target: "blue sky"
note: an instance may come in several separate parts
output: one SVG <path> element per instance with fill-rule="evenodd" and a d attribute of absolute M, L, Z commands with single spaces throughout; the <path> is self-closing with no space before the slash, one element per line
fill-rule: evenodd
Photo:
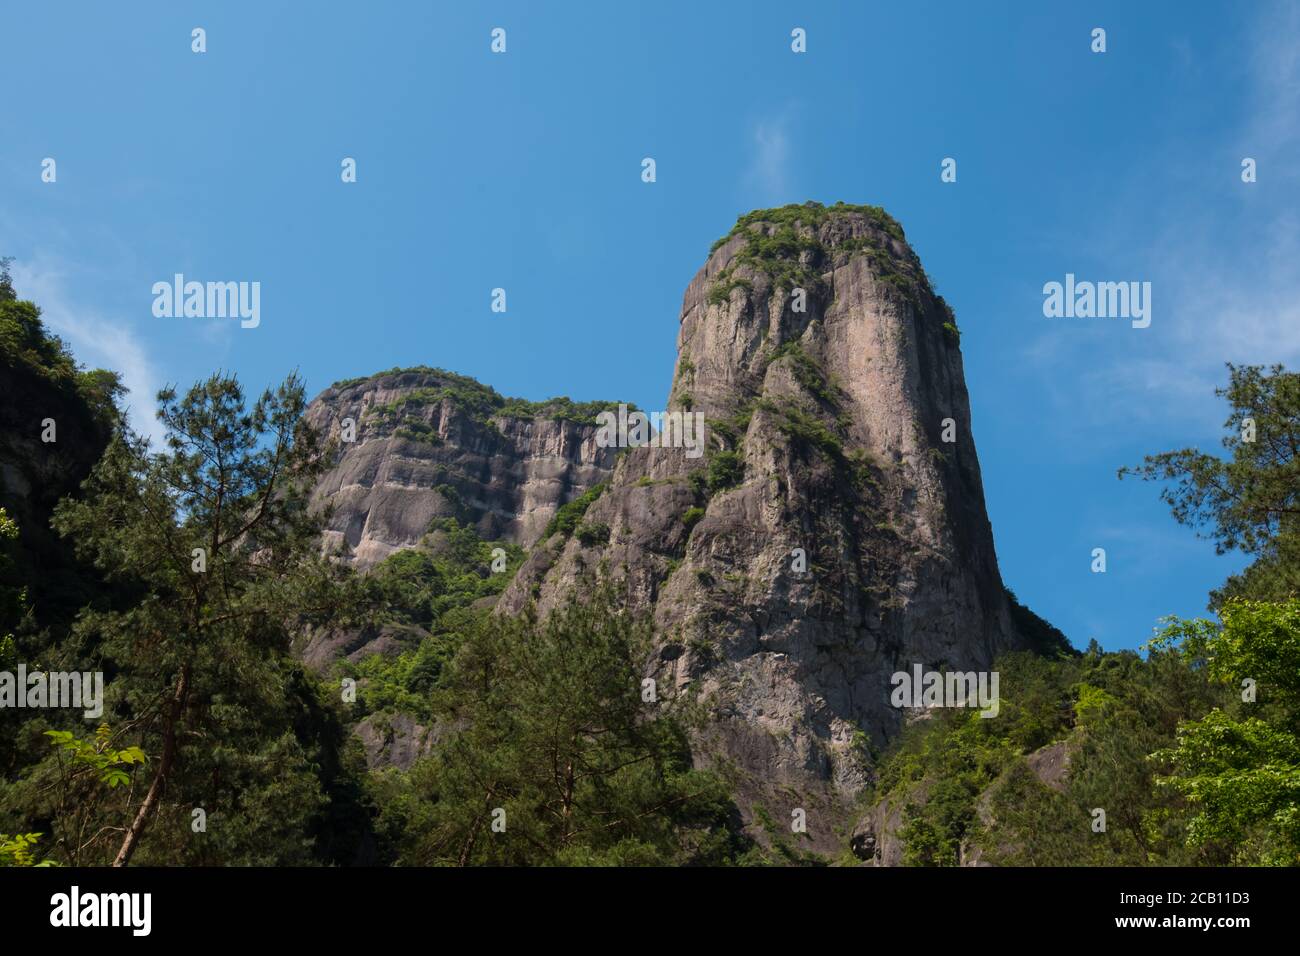
<path fill-rule="evenodd" d="M 0 87 L 6 91 L 0 134 L 0 254 L 14 256 L 19 293 L 36 300 L 82 361 L 125 373 L 136 426 L 149 431 L 152 392 L 227 368 L 258 389 L 299 367 L 313 394 L 333 381 L 399 365 L 432 364 L 475 376 L 511 396 L 617 398 L 662 408 L 670 383 L 681 294 L 715 240 L 749 209 L 809 200 L 881 204 L 900 220 L 935 284 L 956 310 L 989 509 L 1006 583 L 1081 646 L 1137 647 L 1163 614 L 1202 614 L 1207 592 L 1242 564 L 1173 522 L 1150 485 L 1116 481 L 1115 470 L 1147 453 L 1188 445 L 1216 448 L 1226 410 L 1213 396 L 1226 360 L 1296 364 L 1300 347 L 1296 152 L 1300 142 L 1300 11 L 1295 4 L 1161 3 L 656 3 L 88 3 L 7 5 L 0 13 Z M 178 272 L 197 279 L 260 281 L 262 324 L 154 318 L 151 285 Z M 1152 282 L 1152 324 L 1043 317 L 1042 286 L 1070 272 L 1083 279 Z M 490 290 L 507 288 L 509 312 L 490 312 Z M 357 159 L 358 183 L 340 183 L 342 157 Z M 1107 574 L 1090 573 L 1092 548 L 1107 548 Z M 1257 159 L 1258 183 L 1241 183 L 1241 158 Z M 490 53 L 491 28 L 507 30 L 507 53 Z M 942 158 L 958 160 L 957 183 L 939 181 Z M 807 30 L 808 53 L 791 53 L 790 30 Z M 1107 53 L 1090 52 L 1092 28 L 1107 29 Z M 191 53 L 192 28 L 207 30 L 207 53 Z M 640 181 L 644 156 L 656 158 L 658 182 Z M 57 183 L 40 181 L 43 158 L 57 160 Z"/>

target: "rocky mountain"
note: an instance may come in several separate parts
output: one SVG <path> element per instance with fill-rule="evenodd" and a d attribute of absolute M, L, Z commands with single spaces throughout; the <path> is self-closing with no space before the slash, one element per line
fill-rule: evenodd
<path fill-rule="evenodd" d="M 805 810 L 811 846 L 830 849 L 842 838 L 833 823 L 869 780 L 871 753 L 900 727 L 901 712 L 889 704 L 890 675 L 918 663 L 932 669 L 987 669 L 997 653 L 1029 642 L 1014 626 L 986 513 L 955 319 L 892 218 L 875 207 L 805 205 L 752 213 L 715 247 L 683 296 L 677 361 L 667 409 L 704 413 L 710 451 L 694 461 L 678 448 L 635 448 L 620 459 L 607 491 L 585 514 L 590 526 L 609 529 L 606 541 L 577 537 L 539 542 L 497 608 L 515 613 L 534 597 L 545 610 L 601 569 L 620 582 L 631 605 L 651 610 L 662 642 L 655 676 L 668 694 L 694 688 L 711 708 L 708 751 L 733 773 L 745 813 L 770 816 L 784 830 L 796 808 Z"/>
<path fill-rule="evenodd" d="M 360 568 L 369 568 L 397 550 L 415 545 L 436 517 L 456 517 L 471 522 L 483 538 L 532 546 L 560 506 L 609 478 L 618 449 L 597 447 L 595 414 L 610 403 L 575 403 L 563 398 L 537 403 L 505 398 L 471 378 L 424 367 L 383 373 L 334 385 L 311 402 L 306 418 L 338 444 L 334 463 L 316 488 L 316 502 L 334 508 L 324 543 L 329 550 L 339 549 Z"/>
<path fill-rule="evenodd" d="M 899 730 L 903 717 L 890 702 L 890 675 L 910 668 L 983 670 L 1003 651 L 1032 646 L 1043 623 L 1013 601 L 1000 578 L 973 438 L 955 316 L 933 287 L 897 222 L 877 207 L 809 204 L 750 213 L 716 245 L 685 291 L 678 335 L 678 357 L 664 410 L 703 417 L 707 451 L 699 456 L 682 447 L 600 447 L 594 405 L 517 403 L 458 376 L 427 369 L 396 371 L 334 386 L 315 400 L 308 417 L 337 437 L 345 418 L 358 428 L 319 488 L 318 499 L 335 507 L 330 533 L 364 567 L 416 542 L 434 517 L 462 512 L 485 535 L 522 543 L 529 556 L 496 604 L 496 614 L 515 614 L 534 601 L 543 614 L 602 579 L 614 582 L 628 605 L 652 615 L 659 641 L 651 675 L 661 695 L 695 694 L 709 713 L 700 739 L 702 759 L 728 775 L 750 830 L 789 833 L 792 816 L 807 819 L 803 849 L 831 853 L 847 844 L 855 820 L 850 808 L 870 781 L 874 754 Z M 591 500 L 575 529 L 539 538 L 560 503 Z"/>

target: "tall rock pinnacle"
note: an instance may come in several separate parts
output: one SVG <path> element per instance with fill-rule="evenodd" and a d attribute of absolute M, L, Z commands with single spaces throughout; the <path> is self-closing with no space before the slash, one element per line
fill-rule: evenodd
<path fill-rule="evenodd" d="M 616 582 L 631 605 L 652 612 L 660 641 L 654 677 L 664 693 L 697 692 L 712 715 L 703 734 L 705 758 L 732 772 L 748 817 L 760 809 L 788 822 L 793 807 L 807 811 L 812 845 L 832 848 L 839 836 L 812 821 L 853 798 L 870 776 L 869 748 L 897 732 L 903 717 L 890 703 L 890 676 L 919 664 L 928 669 L 987 669 L 998 652 L 1022 646 L 999 573 L 974 444 L 956 323 L 893 219 L 876 207 L 808 204 L 749 213 L 717 244 L 686 290 L 681 313 L 677 361 L 666 409 L 704 413 L 708 452 L 692 459 L 680 448 L 633 447 L 619 458 L 607 490 L 585 512 L 589 533 L 540 541 L 497 607 L 511 614 L 535 599 L 543 613 L 602 574 Z"/>

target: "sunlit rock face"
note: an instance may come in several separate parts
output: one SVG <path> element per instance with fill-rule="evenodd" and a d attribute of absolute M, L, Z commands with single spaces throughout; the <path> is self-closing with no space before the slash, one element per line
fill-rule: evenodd
<path fill-rule="evenodd" d="M 545 416 L 545 408 L 530 414 L 471 379 L 434 370 L 388 372 L 328 388 L 310 404 L 306 419 L 338 444 L 331 465 L 314 490 L 315 505 L 333 507 L 324 544 L 361 568 L 370 568 L 398 549 L 414 546 L 436 518 L 453 517 L 473 525 L 483 538 L 532 546 L 561 505 L 610 477 L 617 449 L 597 447 L 595 423 Z"/>
<path fill-rule="evenodd" d="M 534 599 L 545 612 L 604 573 L 615 579 L 629 603 L 653 615 L 660 641 L 653 676 L 664 693 L 699 692 L 711 716 L 701 734 L 705 758 L 733 772 L 747 818 L 760 806 L 783 827 L 796 807 L 806 812 L 811 849 L 842 846 L 838 810 L 863 787 L 870 773 L 869 748 L 897 733 L 902 717 L 890 701 L 890 675 L 919 663 L 927 668 L 987 669 L 996 653 L 1025 644 L 1013 627 L 986 512 L 954 315 L 932 288 L 896 222 L 873 207 L 805 206 L 750 214 L 716 247 L 686 289 L 681 312 L 677 361 L 666 409 L 704 412 L 709 452 L 693 460 L 680 448 L 634 448 L 619 459 L 608 489 L 587 511 L 586 522 L 609 527 L 608 543 L 571 537 L 540 541 L 496 608 L 512 614 Z"/>
<path fill-rule="evenodd" d="M 677 362 L 663 412 L 703 413 L 706 447 L 610 447 L 592 405 L 516 402 L 464 377 L 429 369 L 397 371 L 334 386 L 312 402 L 307 418 L 340 442 L 314 499 L 333 508 L 326 544 L 363 569 L 420 540 L 433 519 L 454 515 L 487 538 L 514 541 L 530 552 L 496 606 L 497 614 L 516 614 L 533 602 L 542 614 L 610 579 L 628 608 L 652 617 L 658 641 L 648 673 L 662 697 L 692 693 L 704 704 L 696 751 L 701 762 L 724 770 L 753 833 L 806 819 L 805 848 L 834 854 L 848 843 L 855 817 L 848 809 L 871 775 L 871 752 L 897 733 L 905 716 L 890 700 L 891 675 L 904 670 L 986 670 L 999 652 L 1026 646 L 999 574 L 974 444 L 955 316 L 933 288 L 897 223 L 878 208 L 806 205 L 751 213 L 717 244 L 686 290 L 680 316 Z M 542 536 L 557 508 L 599 484 L 606 487 L 580 520 L 590 532 Z M 343 634 L 314 647 L 322 660 L 368 653 L 390 637 Z"/>

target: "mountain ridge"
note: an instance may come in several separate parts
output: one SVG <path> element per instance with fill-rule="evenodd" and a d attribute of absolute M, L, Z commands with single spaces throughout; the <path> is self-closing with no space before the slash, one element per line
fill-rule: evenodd
<path fill-rule="evenodd" d="M 336 459 L 316 488 L 315 504 L 334 508 L 323 543 L 364 570 L 402 548 L 415 546 L 435 518 L 472 516 L 472 523 L 485 539 L 503 539 L 529 547 L 551 521 L 558 507 L 608 477 L 616 450 L 596 447 L 594 414 L 608 402 L 576 403 L 561 397 L 538 402 L 507 398 L 469 377 L 424 366 L 393 370 L 337 383 L 316 396 L 305 418 L 337 443 Z M 345 431 L 349 419 L 354 431 L 350 442 Z"/>

